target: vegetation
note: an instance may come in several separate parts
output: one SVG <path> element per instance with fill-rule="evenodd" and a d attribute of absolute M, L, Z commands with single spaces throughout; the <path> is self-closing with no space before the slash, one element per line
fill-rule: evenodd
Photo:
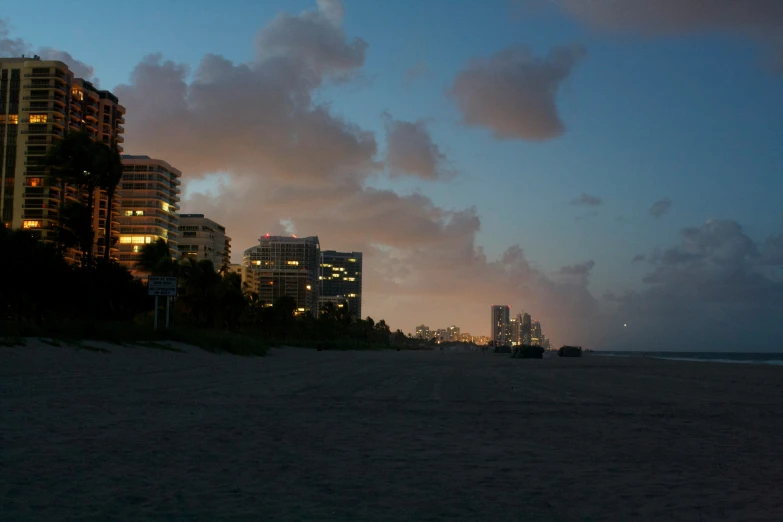
<path fill-rule="evenodd" d="M 84 338 L 120 343 L 146 343 L 151 347 L 163 347 L 165 341 L 180 341 L 211 350 L 246 355 L 263 355 L 270 345 L 286 344 L 324 349 L 369 349 L 415 347 L 419 341 L 407 338 L 399 329 L 393 334 L 385 321 L 353 317 L 346 303 L 337 306 L 329 302 L 316 318 L 309 314 L 297 315 L 294 299 L 285 295 L 271 306 L 260 303 L 257 294 L 242 284 L 241 278 L 222 267 L 218 272 L 208 260 L 175 260 L 165 240 L 159 240 L 143 248 L 136 268 L 143 274 L 178 276 L 178 295 L 172 300 L 171 329 L 153 332 L 153 299 L 148 296 L 144 283 L 110 258 L 111 205 L 122 176 L 122 162 L 116 143 L 110 146 L 93 140 L 88 133 L 71 132 L 54 144 L 43 160 L 49 185 L 58 187 L 60 196 L 54 245 L 36 240 L 31 231 L 0 229 L 0 275 L 0 344 L 8 346 L 22 343 L 24 336 L 46 337 L 50 345 L 71 344 Z M 102 231 L 95 231 L 96 196 L 105 191 L 107 202 L 105 225 Z M 105 252 L 97 260 L 93 254 L 97 245 Z M 74 251 L 82 253 L 81 257 L 69 255 Z"/>
<path fill-rule="evenodd" d="M 561 357 L 582 357 L 582 348 L 574 346 L 566 346 L 561 347 L 558 351 L 558 355 Z"/>

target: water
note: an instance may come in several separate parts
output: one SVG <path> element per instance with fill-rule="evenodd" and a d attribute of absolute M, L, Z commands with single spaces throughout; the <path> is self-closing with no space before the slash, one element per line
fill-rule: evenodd
<path fill-rule="evenodd" d="M 751 353 L 729 352 L 648 352 L 614 351 L 597 351 L 588 355 L 625 357 L 644 357 L 667 360 L 730 363 L 759 364 L 783 365 L 783 353 Z"/>

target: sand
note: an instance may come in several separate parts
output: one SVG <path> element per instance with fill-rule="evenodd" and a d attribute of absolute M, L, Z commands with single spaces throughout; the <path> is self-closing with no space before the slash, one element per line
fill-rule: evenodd
<path fill-rule="evenodd" d="M 0 519 L 4 520 L 349 520 L 373 521 L 398 520 L 783 520 L 783 367 L 591 357 L 576 359 L 517 360 L 491 354 L 420 352 L 322 352 L 292 348 L 274 349 L 266 359 L 216 355 L 188 347 L 184 353 L 106 345 L 108 354 L 30 342 L 27 347 L 0 348 Z"/>

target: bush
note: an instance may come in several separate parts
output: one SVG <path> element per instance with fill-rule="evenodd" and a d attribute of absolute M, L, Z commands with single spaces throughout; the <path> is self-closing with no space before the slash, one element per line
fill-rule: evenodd
<path fill-rule="evenodd" d="M 558 355 L 561 357 L 582 357 L 582 348 L 573 346 L 562 346 L 558 351 Z"/>
<path fill-rule="evenodd" d="M 529 358 L 541 359 L 543 358 L 544 348 L 540 346 L 524 345 L 515 348 L 512 358 L 516 358 L 531 359 Z"/>

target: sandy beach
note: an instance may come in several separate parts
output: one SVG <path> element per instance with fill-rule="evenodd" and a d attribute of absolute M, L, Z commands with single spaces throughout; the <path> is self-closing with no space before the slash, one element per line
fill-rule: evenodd
<path fill-rule="evenodd" d="M 596 357 L 573 359 L 517 360 L 491 354 L 420 352 L 320 352 L 295 348 L 273 349 L 265 359 L 218 355 L 187 347 L 181 353 L 149 348 L 102 345 L 110 354 L 30 342 L 27 347 L 0 348 L 0 520 L 9 520 L 384 520 L 783 520 L 783 367 Z"/>

